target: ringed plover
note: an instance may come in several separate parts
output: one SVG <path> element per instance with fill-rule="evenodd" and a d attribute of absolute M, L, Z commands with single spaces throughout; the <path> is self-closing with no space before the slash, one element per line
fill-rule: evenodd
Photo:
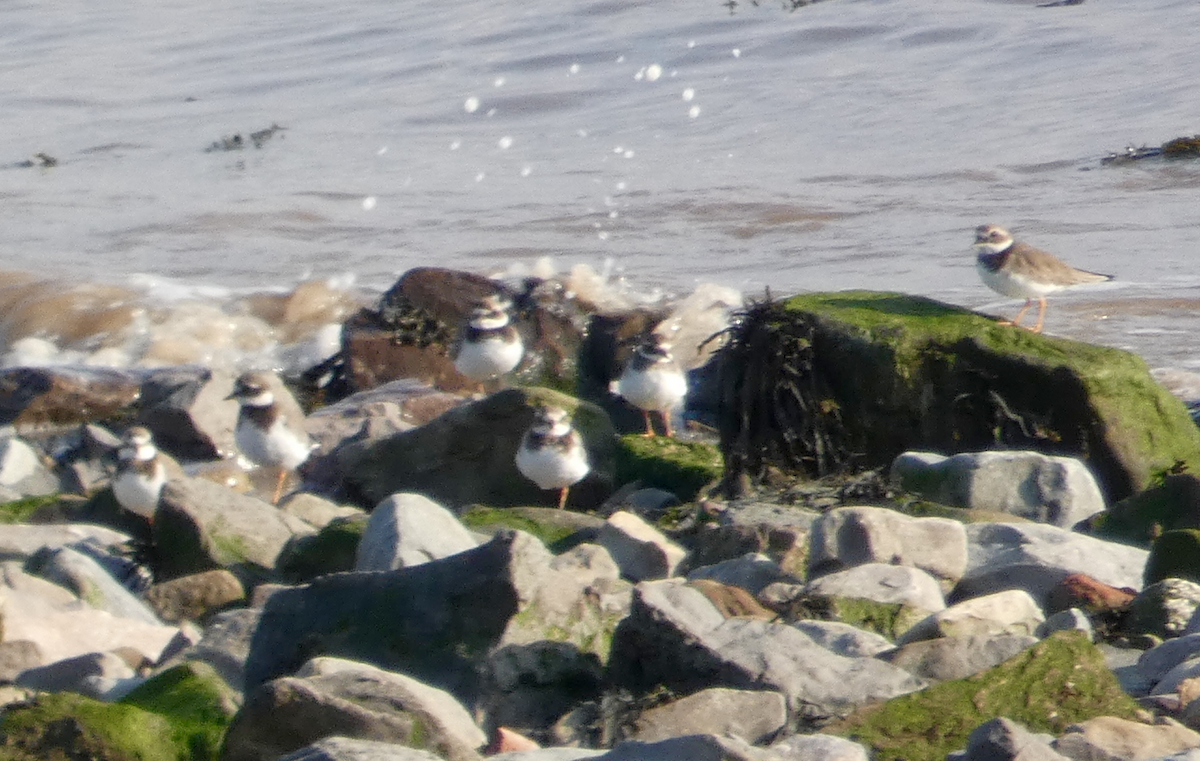
<path fill-rule="evenodd" d="M 558 508 L 564 508 L 570 487 L 585 477 L 590 469 L 586 450 L 580 434 L 571 427 L 568 412 L 558 407 L 546 407 L 539 410 L 533 424 L 523 437 L 515 457 L 516 466 L 521 473 L 543 490 L 560 489 Z"/>
<path fill-rule="evenodd" d="M 287 474 L 301 465 L 309 457 L 311 446 L 307 433 L 295 423 L 287 419 L 275 398 L 273 380 L 269 374 L 261 372 L 246 372 L 236 380 L 234 390 L 226 399 L 238 399 L 240 410 L 235 430 L 235 441 L 242 454 L 258 465 L 278 469 L 278 478 L 271 504 L 278 504 Z"/>
<path fill-rule="evenodd" d="M 646 427 L 646 437 L 656 436 L 649 413 L 658 412 L 662 419 L 666 437 L 673 436 L 670 420 L 671 411 L 681 403 L 687 394 L 687 379 L 683 370 L 670 352 L 670 346 L 660 335 L 650 334 L 636 349 L 614 387 L 615 392 L 643 411 Z"/>

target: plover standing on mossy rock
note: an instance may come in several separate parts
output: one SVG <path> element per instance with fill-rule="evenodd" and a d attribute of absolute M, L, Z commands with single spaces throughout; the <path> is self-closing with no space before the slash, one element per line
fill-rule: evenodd
<path fill-rule="evenodd" d="M 512 324 L 508 310 L 512 304 L 495 295 L 485 298 L 474 308 L 452 352 L 455 366 L 459 373 L 475 382 L 492 382 L 516 368 L 524 354 L 523 342 L 517 330 Z"/>
<path fill-rule="evenodd" d="M 1026 299 L 1024 305 L 1013 320 L 1000 322 L 1020 327 L 1020 322 L 1036 298 L 1039 304 L 1038 320 L 1032 332 L 1042 332 L 1046 307 L 1046 295 L 1072 286 L 1110 281 L 1114 276 L 1095 273 L 1074 268 L 1048 253 L 1013 239 L 1005 229 L 996 225 L 982 225 L 976 229 L 974 248 L 977 253 L 977 268 L 984 283 L 994 290 L 1006 296 Z"/>
<path fill-rule="evenodd" d="M 543 490 L 560 489 L 558 506 L 560 510 L 565 507 L 570 487 L 584 478 L 590 470 L 587 453 L 580 434 L 571 427 L 568 413 L 560 408 L 547 406 L 539 409 L 533 425 L 523 436 L 515 458 L 518 470 Z"/>
<path fill-rule="evenodd" d="M 311 449 L 308 435 L 299 425 L 300 421 L 291 421 L 282 412 L 273 391 L 275 380 L 266 372 L 246 372 L 236 380 L 234 389 L 227 399 L 237 399 L 241 407 L 235 430 L 235 442 L 243 455 L 257 465 L 278 469 L 278 477 L 271 504 L 278 504 L 287 475 L 308 459 Z"/>
<path fill-rule="evenodd" d="M 114 497 L 122 508 L 145 518 L 152 523 L 167 476 L 163 460 L 152 440 L 151 432 L 144 427 L 134 426 L 127 430 L 122 439 L 122 445 L 117 451 L 118 465 L 111 484 Z"/>
<path fill-rule="evenodd" d="M 661 415 L 666 437 L 674 436 L 670 421 L 671 412 L 682 403 L 687 393 L 687 378 L 683 370 L 671 353 L 669 344 L 658 334 L 650 334 L 636 349 L 614 386 L 615 392 L 643 411 L 647 436 L 655 436 L 650 413 L 657 412 Z"/>

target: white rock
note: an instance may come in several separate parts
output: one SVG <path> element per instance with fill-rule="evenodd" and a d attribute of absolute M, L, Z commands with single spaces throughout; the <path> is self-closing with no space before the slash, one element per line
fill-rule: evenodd
<path fill-rule="evenodd" d="M 875 507 L 843 507 L 829 511 L 814 522 L 810 536 L 809 570 L 813 576 L 868 563 L 882 563 L 915 567 L 927 572 L 947 588 L 953 585 L 962 575 L 967 566 L 967 539 L 963 524 L 953 520 L 940 518 L 914 518 L 890 509 Z"/>
<path fill-rule="evenodd" d="M 666 578 L 674 574 L 686 555 L 686 550 L 671 541 L 655 528 L 633 513 L 620 511 L 610 516 L 597 539 L 597 543 L 606 549 L 620 568 L 623 576 L 634 581 Z"/>
<path fill-rule="evenodd" d="M 887 604 L 905 604 L 930 612 L 940 611 L 946 607 L 938 582 L 926 572 L 916 568 L 878 563 L 869 563 L 817 578 L 807 585 L 806 592 L 811 594 L 861 598 Z"/>
<path fill-rule="evenodd" d="M 1045 618 L 1037 602 L 1024 590 L 1007 590 L 990 595 L 969 599 L 951 606 L 928 617 L 915 625 L 897 638 L 897 645 L 943 636 L 963 637 L 973 635 L 990 635 L 1011 634 L 1033 635 Z"/>
<path fill-rule="evenodd" d="M 904 489 L 941 504 L 1008 513 L 1066 529 L 1106 508 L 1104 498 L 1094 477 L 1082 461 L 1074 458 L 1051 456 L 1031 451 L 985 451 L 959 454 L 949 457 L 923 452 L 906 452 L 897 457 L 891 468 L 892 478 Z"/>
<path fill-rule="evenodd" d="M 1082 573 L 1110 586 L 1140 589 L 1148 551 L 1042 524 L 977 523 L 965 527 L 969 545 L 969 565 L 955 592 L 959 597 L 975 597 L 1006 589 L 1024 589 L 1040 602 L 1045 601 L 1047 594 L 1070 574 Z"/>
<path fill-rule="evenodd" d="M 451 512 L 421 494 L 397 493 L 380 502 L 372 512 L 357 551 L 355 571 L 383 571 L 409 567 L 462 552 L 478 546 L 472 535 Z"/>

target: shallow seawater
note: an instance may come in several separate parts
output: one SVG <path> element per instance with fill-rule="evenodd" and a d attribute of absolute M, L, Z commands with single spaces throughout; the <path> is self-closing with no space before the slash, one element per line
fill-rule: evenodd
<path fill-rule="evenodd" d="M 1152 364 L 1196 368 L 1200 275 L 1193 261 L 1200 220 L 1200 161 L 1101 165 L 1107 152 L 1200 132 L 1192 73 L 1200 69 L 1200 6 L 1176 0 L 1047 8 L 1005 0 L 832 0 L 788 11 L 775 4 L 620 0 L 433 3 L 368 0 L 348 6 L 299 0 L 285 5 L 171 1 L 150 6 L 8 3 L 0 13 L 0 43 L 6 51 L 0 94 L 0 200 L 6 207 L 2 269 L 55 284 L 24 292 L 21 311 L 4 298 L 4 351 L 22 336 L 47 340 L 47 357 L 77 359 L 110 348 L 103 361 L 278 361 L 297 337 L 247 304 L 249 294 L 284 296 L 302 283 L 324 282 L 351 301 L 367 302 L 410 266 L 439 265 L 515 274 L 550 256 L 562 272 L 586 264 L 620 292 L 685 294 L 706 281 L 753 295 L 850 288 L 901 290 L 1009 315 L 1019 306 L 993 295 L 977 279 L 969 249 L 974 226 L 991 221 L 1083 268 L 1117 275 L 1113 285 L 1073 293 L 1051 302 L 1048 331 L 1136 350 Z M 146 347 L 173 334 L 177 345 L 146 357 Z M 250 133 L 282 126 L 256 148 Z M 209 149 L 241 134 L 241 150 Z M 114 324 L 127 317 L 138 328 L 125 334 Z M 330 321 L 345 308 L 332 296 Z"/>

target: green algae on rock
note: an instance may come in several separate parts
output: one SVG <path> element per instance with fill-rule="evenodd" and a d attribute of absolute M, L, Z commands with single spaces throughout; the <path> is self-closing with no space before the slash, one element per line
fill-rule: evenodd
<path fill-rule="evenodd" d="M 951 751 L 965 749 L 970 732 L 985 721 L 1002 716 L 1014 720 L 1034 732 L 1060 734 L 1071 724 L 1097 716 L 1111 716 L 1135 720 L 1140 710 L 1135 701 L 1126 695 L 1098 649 L 1080 632 L 1059 632 L 994 668 L 971 677 L 943 683 L 861 710 L 822 731 L 845 736 L 870 746 L 877 761 L 943 761 Z"/>
<path fill-rule="evenodd" d="M 617 447 L 616 468 L 617 483 L 622 484 L 638 481 L 644 487 L 661 489 L 674 493 L 682 502 L 689 502 L 697 498 L 703 488 L 716 481 L 721 475 L 723 467 L 720 451 L 713 445 L 700 442 L 692 442 L 658 436 L 650 437 L 639 434 L 621 436 Z"/>
<path fill-rule="evenodd" d="M 368 521 L 368 515 L 357 516 L 334 519 L 315 534 L 296 538 L 286 546 L 280 556 L 277 566 L 280 573 L 290 581 L 303 582 L 324 574 L 354 570 L 357 551 Z"/>
<path fill-rule="evenodd" d="M 978 313 L 925 298 L 893 293 L 851 291 L 809 294 L 750 307 L 731 332 L 731 340 L 722 355 L 721 447 L 726 463 L 725 488 L 734 493 L 745 478 L 761 479 L 774 468 L 813 476 L 887 466 L 903 450 L 928 449 L 946 454 L 987 449 L 1027 449 L 1085 459 L 1110 503 L 1140 490 L 1178 463 L 1200 463 L 1200 432 L 1182 404 L 1151 378 L 1143 360 L 1128 352 L 1037 334 L 1007 326 Z"/>
<path fill-rule="evenodd" d="M 559 554 L 584 541 L 591 541 L 598 534 L 605 521 L 597 517 L 571 511 L 561 511 L 554 508 L 530 507 L 493 508 L 474 505 L 459 517 L 463 525 L 474 531 L 490 535 L 503 528 L 520 530 L 535 536 L 554 554 Z"/>
<path fill-rule="evenodd" d="M 106 703 L 72 693 L 48 693 L 40 695 L 28 703 L 7 707 L 0 721 L 0 732 L 5 740 L 0 755 L 6 761 L 42 761 L 46 759 L 65 759 L 84 758 L 100 761 L 214 761 L 218 755 L 193 755 L 192 748 L 176 744 L 174 728 L 168 718 L 132 705 Z"/>
<path fill-rule="evenodd" d="M 166 670 L 151 678 L 121 699 L 120 704 L 132 706 L 163 716 L 170 721 L 173 745 L 185 753 L 182 757 L 199 761 L 218 758 L 222 741 L 227 728 L 237 710 L 238 694 L 220 678 L 212 667 L 202 662 L 187 662 Z"/>

